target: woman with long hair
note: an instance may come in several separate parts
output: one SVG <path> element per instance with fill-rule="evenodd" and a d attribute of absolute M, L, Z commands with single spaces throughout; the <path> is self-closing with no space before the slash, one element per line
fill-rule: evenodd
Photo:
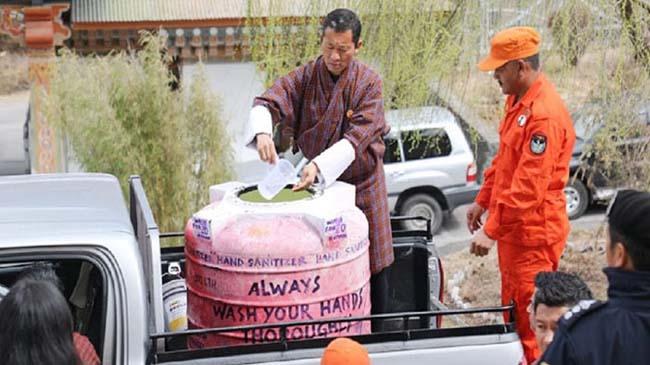
<path fill-rule="evenodd" d="M 80 361 L 73 345 L 73 319 L 65 299 L 58 288 L 50 282 L 30 280 L 17 281 L 11 288 L 8 294 L 0 303 L 0 322 L 3 328 L 0 332 L 0 364 L 13 365 L 33 364 L 54 365 L 79 365 Z"/>

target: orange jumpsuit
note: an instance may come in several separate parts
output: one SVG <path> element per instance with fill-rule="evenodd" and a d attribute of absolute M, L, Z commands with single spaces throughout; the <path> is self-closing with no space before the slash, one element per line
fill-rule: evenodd
<path fill-rule="evenodd" d="M 563 190 L 569 176 L 569 165 L 575 140 L 575 133 L 570 115 L 553 85 L 541 73 L 523 97 L 517 103 L 512 95 L 507 98 L 505 112 L 499 128 L 500 144 L 499 149 L 491 165 L 485 172 L 483 185 L 476 199 L 477 203 L 488 210 L 489 215 L 483 228 L 487 236 L 497 241 L 497 246 L 502 285 L 502 303 L 507 304 L 514 300 L 516 307 L 516 325 L 528 362 L 532 363 L 540 355 L 529 321 L 527 309 L 534 291 L 534 278 L 539 271 L 556 271 L 570 229 Z"/>

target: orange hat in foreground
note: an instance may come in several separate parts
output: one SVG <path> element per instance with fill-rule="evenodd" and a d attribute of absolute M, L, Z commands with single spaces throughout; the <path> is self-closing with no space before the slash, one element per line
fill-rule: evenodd
<path fill-rule="evenodd" d="M 355 341 L 347 338 L 338 338 L 328 344 L 321 359 L 321 365 L 369 365 L 370 361 L 367 350 L 362 345 Z"/>
<path fill-rule="evenodd" d="M 525 58 L 539 53 L 539 45 L 541 41 L 541 37 L 535 29 L 528 27 L 512 27 L 501 31 L 494 36 L 491 41 L 491 49 L 489 55 L 479 62 L 478 67 L 481 71 L 492 71 L 510 61 Z"/>

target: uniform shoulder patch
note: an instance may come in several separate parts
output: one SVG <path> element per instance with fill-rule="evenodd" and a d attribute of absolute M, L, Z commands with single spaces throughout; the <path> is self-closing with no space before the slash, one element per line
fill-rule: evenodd
<path fill-rule="evenodd" d="M 570 328 L 582 318 L 589 314 L 594 312 L 600 308 L 601 308 L 607 303 L 602 301 L 590 300 L 582 300 L 576 305 L 568 311 L 562 316 L 560 320 L 560 324 L 563 324 L 565 327 Z"/>
<path fill-rule="evenodd" d="M 537 155 L 541 155 L 545 152 L 547 145 L 547 138 L 546 136 L 542 134 L 536 133 L 531 137 L 530 144 L 530 149 L 533 154 Z"/>

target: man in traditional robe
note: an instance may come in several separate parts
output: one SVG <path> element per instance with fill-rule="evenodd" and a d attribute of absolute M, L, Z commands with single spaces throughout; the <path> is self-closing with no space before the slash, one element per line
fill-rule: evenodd
<path fill-rule="evenodd" d="M 321 31 L 321 56 L 295 69 L 287 75 L 278 79 L 271 88 L 255 99 L 249 120 L 250 140 L 255 143 L 261 160 L 274 164 L 278 158 L 272 136 L 273 124 L 292 134 L 294 152 L 298 149 L 311 161 L 303 168 L 300 182 L 295 186 L 294 190 L 306 189 L 314 183 L 317 176 L 326 187 L 337 180 L 356 185 L 356 204 L 364 213 L 369 223 L 371 286 L 372 313 L 383 313 L 387 310 L 388 294 L 388 269 L 394 260 L 388 203 L 383 164 L 385 146 L 382 137 L 388 130 L 384 116 L 381 79 L 377 73 L 354 58 L 363 44 L 360 38 L 361 24 L 356 14 L 348 9 L 336 9 L 328 14 L 323 21 Z"/>

